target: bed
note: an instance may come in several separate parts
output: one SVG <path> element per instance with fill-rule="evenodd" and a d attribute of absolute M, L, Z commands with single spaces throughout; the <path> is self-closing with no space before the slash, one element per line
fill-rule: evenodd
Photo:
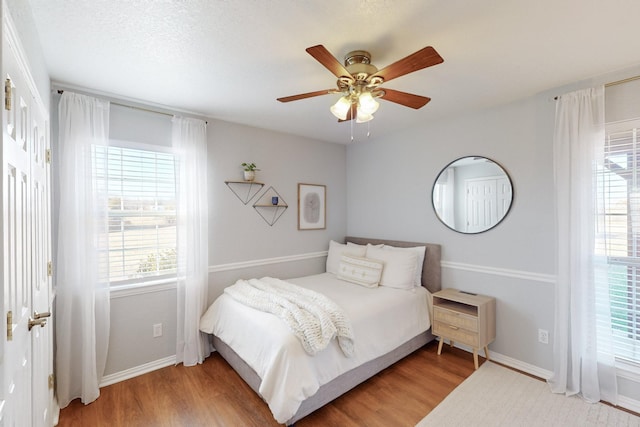
<path fill-rule="evenodd" d="M 225 293 L 214 302 L 201 319 L 201 331 L 211 334 L 212 345 L 253 390 L 265 400 L 278 422 L 291 425 L 434 339 L 431 333 L 430 310 L 431 294 L 441 289 L 440 245 L 434 244 L 353 237 L 347 237 L 343 245 L 331 241 L 326 270 L 335 269 L 334 263 L 347 261 L 336 249 L 347 247 L 368 248 L 370 254 L 381 255 L 380 249 L 399 249 L 393 253 L 407 252 L 424 246 L 424 257 L 420 252 L 415 281 L 416 287 L 411 289 L 397 289 L 381 285 L 373 291 L 357 284 L 345 282 L 333 271 L 316 275 L 286 280 L 297 285 L 323 293 L 343 307 L 353 321 L 353 355 L 347 357 L 335 339 L 323 350 L 312 356 L 307 354 L 298 340 L 281 320 L 272 314 L 258 311 L 235 301 Z"/>

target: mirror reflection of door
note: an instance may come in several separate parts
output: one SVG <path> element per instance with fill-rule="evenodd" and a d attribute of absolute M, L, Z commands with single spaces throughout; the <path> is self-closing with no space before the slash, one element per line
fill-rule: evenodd
<path fill-rule="evenodd" d="M 452 229 L 463 233 L 479 233 L 490 229 L 499 223 L 508 213 L 512 200 L 512 186 L 509 177 L 501 166 L 489 159 L 478 156 L 470 156 L 456 160 L 445 167 L 440 174 L 434 184 L 432 195 L 433 206 L 439 219 L 447 226 Z"/>
<path fill-rule="evenodd" d="M 510 206 L 511 200 L 511 186 L 509 180 L 503 176 L 490 177 L 473 179 L 468 179 L 465 184 L 466 202 L 466 233 L 476 233 L 484 231 L 490 228 L 499 222 L 506 214 Z"/>

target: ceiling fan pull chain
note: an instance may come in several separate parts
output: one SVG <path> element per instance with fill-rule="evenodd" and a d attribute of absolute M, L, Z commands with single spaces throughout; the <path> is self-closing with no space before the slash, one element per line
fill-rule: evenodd
<path fill-rule="evenodd" d="M 353 142 L 354 140 L 353 132 L 354 120 L 353 118 L 354 110 L 353 104 L 351 104 L 351 115 L 350 125 L 351 135 L 350 142 Z"/>

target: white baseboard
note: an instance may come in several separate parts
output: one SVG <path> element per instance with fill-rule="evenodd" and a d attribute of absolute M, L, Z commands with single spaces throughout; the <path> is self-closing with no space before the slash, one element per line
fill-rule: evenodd
<path fill-rule="evenodd" d="M 640 414 L 640 401 L 631 398 L 626 396 L 619 395 L 618 398 L 618 406 L 619 406 L 634 412 Z"/>
<path fill-rule="evenodd" d="M 104 376 L 99 386 L 103 387 L 148 373 L 165 367 L 175 365 L 176 361 L 175 355 L 168 357 L 118 372 Z"/>
<path fill-rule="evenodd" d="M 545 380 L 548 380 L 552 376 L 553 372 L 527 363 L 504 355 L 496 352 L 490 351 L 490 356 L 491 360 L 502 364 Z"/>

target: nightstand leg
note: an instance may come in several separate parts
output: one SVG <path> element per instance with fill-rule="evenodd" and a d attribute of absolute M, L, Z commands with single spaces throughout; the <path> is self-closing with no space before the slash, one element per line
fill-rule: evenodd
<path fill-rule="evenodd" d="M 489 352 L 488 347 L 489 346 L 485 346 L 484 348 L 486 360 L 490 360 Z"/>
<path fill-rule="evenodd" d="M 473 352 L 474 366 L 477 371 L 478 368 L 478 350 L 474 348 Z"/>
<path fill-rule="evenodd" d="M 437 355 L 440 355 L 443 346 L 444 338 L 440 337 L 439 343 L 438 346 Z"/>

